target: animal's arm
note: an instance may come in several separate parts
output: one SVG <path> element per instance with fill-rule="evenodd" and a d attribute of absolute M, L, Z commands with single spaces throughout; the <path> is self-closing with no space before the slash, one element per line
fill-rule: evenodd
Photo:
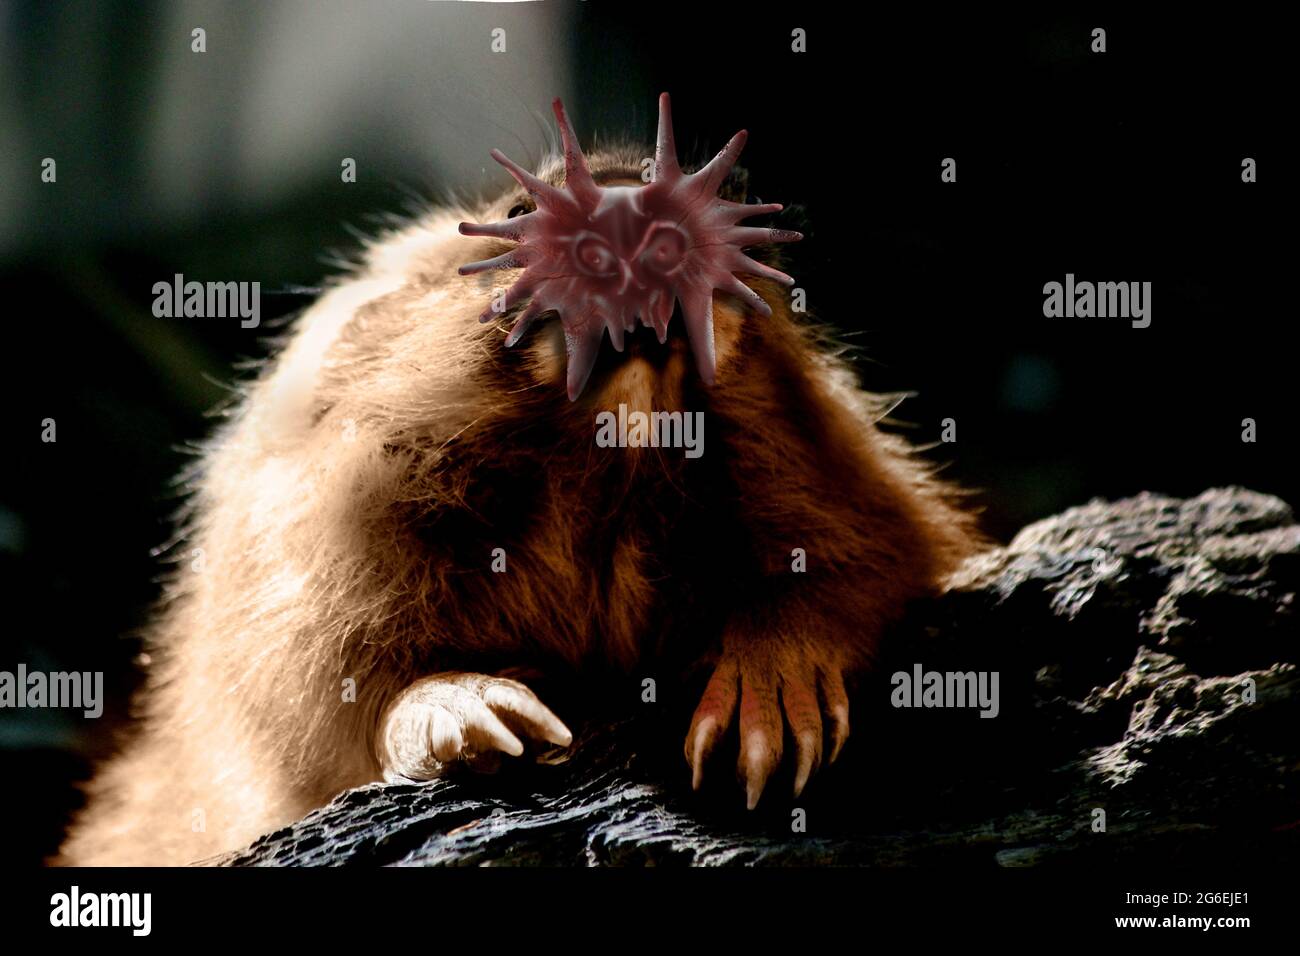
<path fill-rule="evenodd" d="M 726 443 L 737 520 L 747 535 L 752 564 L 740 573 L 734 611 L 724 629 L 717 665 L 687 734 L 686 755 L 698 787 L 706 760 L 739 713 L 739 770 L 752 808 L 782 756 L 786 723 L 796 746 L 794 789 L 796 796 L 827 753 L 833 761 L 848 734 L 848 703 L 843 678 L 869 664 L 884 625 L 899 615 L 908 599 L 933 591 L 967 545 L 966 522 L 945 502 L 942 490 L 852 403 L 854 393 L 840 388 L 832 371 L 792 330 L 771 332 L 740 359 L 745 364 L 715 396 L 715 429 Z"/>

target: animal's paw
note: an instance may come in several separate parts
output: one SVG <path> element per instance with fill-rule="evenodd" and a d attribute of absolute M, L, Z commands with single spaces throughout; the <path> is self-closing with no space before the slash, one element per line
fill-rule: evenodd
<path fill-rule="evenodd" d="M 756 644 L 752 646 L 725 650 L 697 707 L 685 742 L 685 756 L 692 769 L 692 786 L 699 789 L 706 762 L 732 724 L 739 703 L 739 754 L 736 773 L 746 792 L 748 809 L 754 809 L 768 780 L 782 760 L 786 725 L 794 748 L 794 796 L 799 797 L 809 778 L 822 765 L 824 732 L 828 735 L 829 764 L 836 759 L 849 733 L 848 704 L 840 663 L 830 654 L 813 647 Z"/>
<path fill-rule="evenodd" d="M 572 733 L 525 685 L 510 679 L 474 673 L 448 672 L 427 677 L 409 686 L 388 708 L 381 723 L 377 752 L 385 779 L 428 780 L 438 775 L 447 764 L 461 759 L 480 771 L 495 769 L 502 753 L 517 757 L 524 752 L 523 738 L 566 747 L 572 742 Z"/>

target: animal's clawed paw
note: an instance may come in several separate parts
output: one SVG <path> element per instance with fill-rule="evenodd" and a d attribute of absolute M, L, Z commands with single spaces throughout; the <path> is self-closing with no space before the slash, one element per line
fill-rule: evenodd
<path fill-rule="evenodd" d="M 746 791 L 747 808 L 754 809 L 770 776 L 781 762 L 785 745 L 785 730 L 788 726 L 795 753 L 793 795 L 798 798 L 811 775 L 821 766 L 824 750 L 829 749 L 828 763 L 835 761 L 849 733 L 848 701 L 839 664 L 809 648 L 770 648 L 758 646 L 751 650 L 724 652 L 697 707 L 686 739 L 685 756 L 692 769 L 692 786 L 699 789 L 706 763 L 731 725 L 739 704 L 739 754 L 736 773 Z"/>
<path fill-rule="evenodd" d="M 381 723 L 377 749 L 385 779 L 428 780 L 438 775 L 449 762 L 463 761 L 480 770 L 494 770 L 502 754 L 519 757 L 525 750 L 523 738 L 564 747 L 572 742 L 572 733 L 525 685 L 514 680 L 474 673 L 452 672 L 429 676 L 409 686 L 388 708 Z"/>

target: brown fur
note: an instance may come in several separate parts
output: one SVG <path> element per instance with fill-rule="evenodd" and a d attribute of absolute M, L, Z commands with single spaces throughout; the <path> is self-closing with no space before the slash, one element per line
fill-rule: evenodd
<path fill-rule="evenodd" d="M 748 316 L 727 296 L 715 297 L 719 370 L 714 388 L 698 383 L 681 336 L 669 340 L 667 358 L 603 355 L 585 394 L 574 404 L 565 397 L 563 344 L 557 321 L 538 326 L 512 351 L 501 346 L 509 322 L 482 326 L 475 320 L 493 286 L 509 285 L 509 276 L 457 277 L 456 266 L 502 252 L 502 243 L 458 236 L 458 219 L 498 220 L 526 197 L 517 190 L 477 210 L 436 212 L 371 247 L 363 266 L 320 298 L 220 431 L 193 476 L 186 545 L 149 644 L 152 660 L 138 737 L 91 783 L 89 806 L 71 830 L 61 861 L 79 864 L 176 864 L 235 848 L 353 787 L 382 777 L 376 743 L 387 708 L 421 677 L 451 670 L 500 673 L 509 668 L 580 673 L 594 664 L 633 673 L 640 662 L 661 656 L 718 665 L 693 728 L 711 752 L 719 735 L 699 726 L 739 710 L 743 766 L 764 779 L 781 758 L 782 707 L 804 764 L 821 762 L 821 711 L 830 718 L 835 751 L 848 729 L 842 678 L 868 665 L 878 634 L 910 598 L 934 592 L 973 545 L 970 520 L 901 440 L 876 429 L 882 409 L 813 330 L 797 322 L 778 286 L 751 281 L 775 310 L 770 320 Z M 677 449 L 603 449 L 594 444 L 595 414 L 622 401 L 641 409 L 704 409 L 706 453 L 690 461 Z M 592 157 L 597 179 L 638 181 L 639 154 L 614 150 Z M 807 573 L 791 574 L 791 549 L 807 549 Z M 496 546 L 507 553 L 507 573 L 488 569 Z M 341 702 L 344 678 L 356 679 L 357 703 Z M 203 551 L 203 570 L 190 569 L 194 548 Z M 200 808 L 207 824 L 201 833 L 191 826 Z"/>

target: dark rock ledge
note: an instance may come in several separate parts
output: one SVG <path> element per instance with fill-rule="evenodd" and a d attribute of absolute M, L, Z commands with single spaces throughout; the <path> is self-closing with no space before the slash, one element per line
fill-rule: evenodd
<path fill-rule="evenodd" d="M 513 865 L 774 864 L 1004 866 L 1282 862 L 1300 857 L 1300 620 L 1300 529 L 1290 508 L 1277 498 L 1229 487 L 1181 501 L 1149 493 L 1114 503 L 1095 501 L 1025 528 L 1012 543 L 968 564 L 955 591 L 916 610 L 887 642 L 880 668 L 854 694 L 852 738 L 839 763 L 823 772 L 796 805 L 788 799 L 789 777 L 777 777 L 757 811 L 746 814 L 727 759 L 715 765 L 710 788 L 692 795 L 680 747 L 698 687 L 671 692 L 660 682 L 661 702 L 590 722 L 564 762 L 515 765 L 494 776 L 459 775 L 425 785 L 372 785 L 345 793 L 329 805 L 221 860 L 228 865 Z M 992 720 L 971 711 L 891 708 L 889 675 L 919 662 L 928 670 L 998 670 L 1002 712 Z M 791 832 L 794 806 L 806 813 L 806 833 Z M 1093 831 L 1094 810 L 1105 810 L 1105 832 Z"/>

